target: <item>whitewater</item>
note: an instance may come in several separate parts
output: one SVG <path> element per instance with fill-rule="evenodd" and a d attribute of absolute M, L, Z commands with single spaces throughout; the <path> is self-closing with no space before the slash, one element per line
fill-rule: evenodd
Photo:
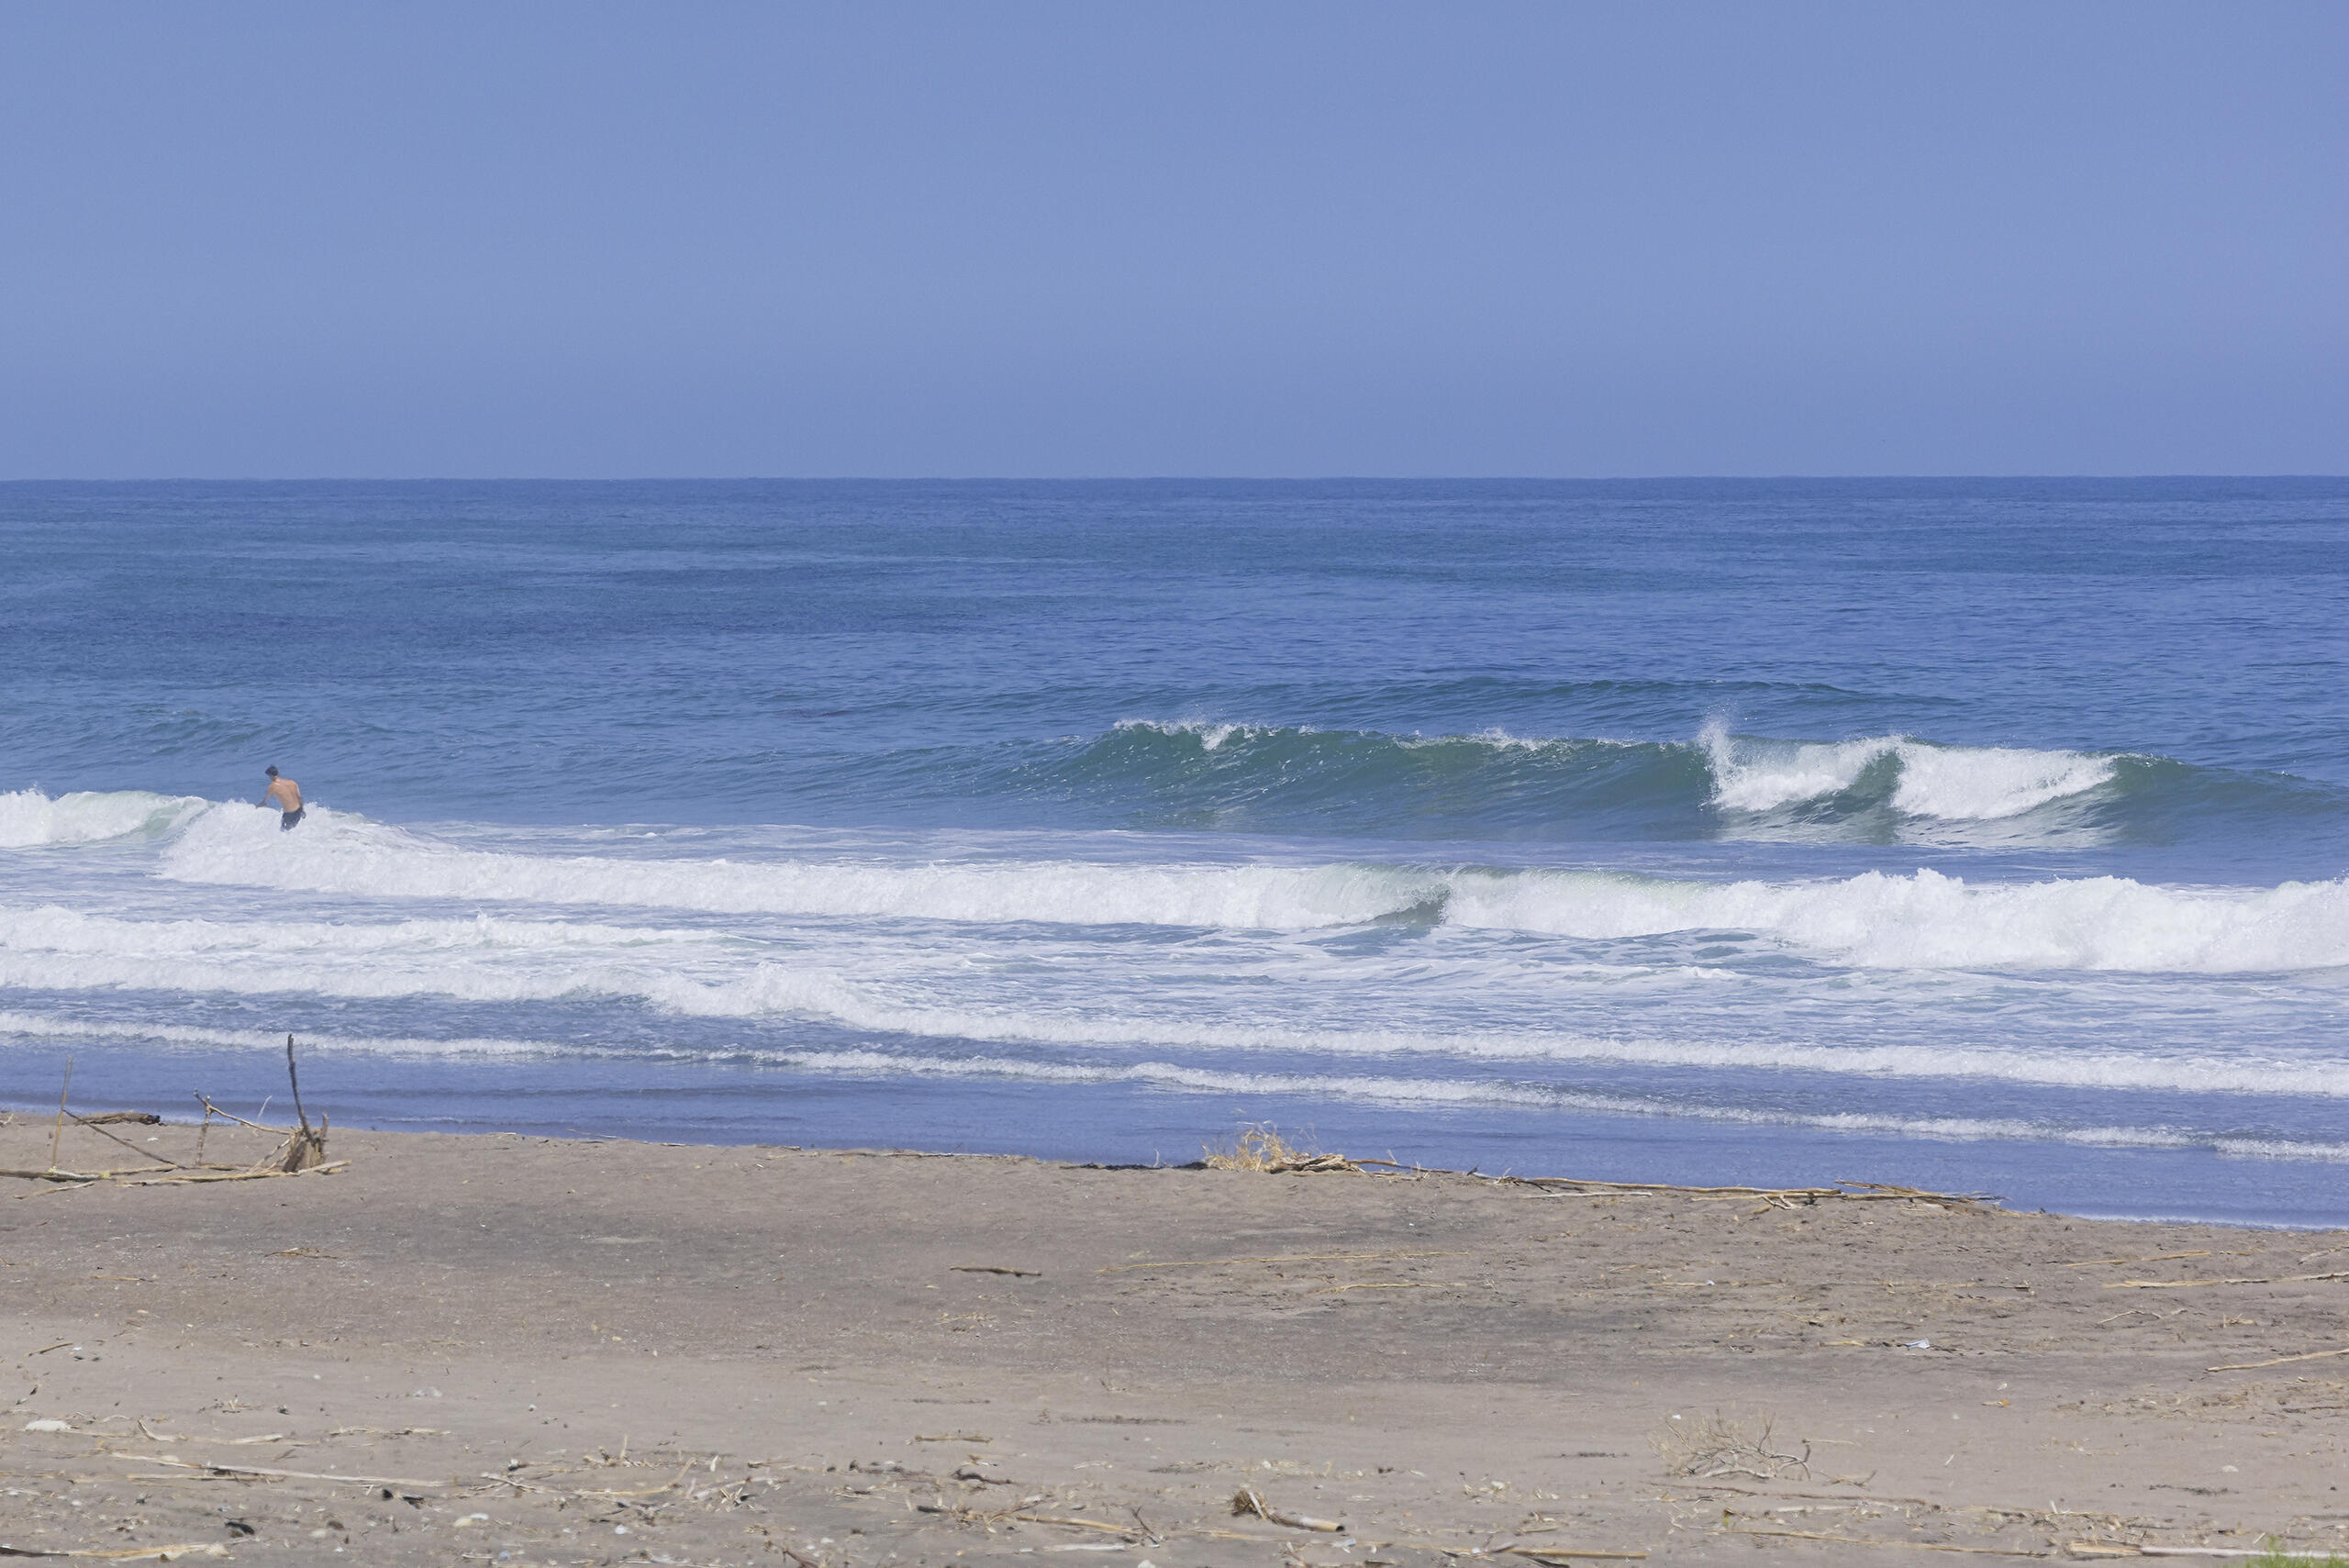
<path fill-rule="evenodd" d="M 1648 1180 L 1906 1180 L 2068 1209 L 2311 1223 L 2349 1219 L 2349 718 L 2332 597 L 2349 567 L 2349 492 L 2321 483 L 1878 485 L 1771 486 L 0 486 L 0 537 L 17 571 L 0 651 L 0 1103 L 32 1111 L 72 1061 L 77 1097 L 176 1112 L 195 1088 L 263 1101 L 289 1031 L 317 1063 L 304 1084 L 343 1123 L 995 1149 L 1105 1160 L 1186 1159 L 1246 1121 L 1405 1159 Z M 291 833 L 255 804 L 266 762 L 303 781 L 312 809 Z M 313 639 L 289 681 L 250 668 L 255 621 Z M 264 524 L 292 539 L 290 563 L 259 573 L 245 532 Z"/>

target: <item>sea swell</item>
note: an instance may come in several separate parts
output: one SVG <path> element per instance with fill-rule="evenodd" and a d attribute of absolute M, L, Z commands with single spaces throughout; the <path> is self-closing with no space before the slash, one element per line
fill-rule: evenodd
<path fill-rule="evenodd" d="M 1469 840 L 1765 840 L 1988 847 L 2065 847 L 2173 842 L 2182 838 L 2349 828 L 2349 798 L 2337 789 L 2287 776 L 2197 766 L 2150 754 L 1943 744 L 1895 733 L 1822 742 L 1739 734 L 1715 723 L 1689 741 L 1523 735 L 1497 729 L 1470 734 L 1399 734 L 1375 730 L 1212 720 L 1129 719 L 1100 734 L 1020 744 L 1008 760 L 949 751 L 924 753 L 920 765 L 934 785 L 993 798 L 1030 798 L 1060 814 L 1145 827 Z M 885 775 L 896 766 L 885 756 L 868 765 Z"/>
<path fill-rule="evenodd" d="M 721 770 L 737 795 L 766 778 L 767 815 L 736 815 L 734 821 L 924 822 L 990 828 L 1132 828 L 1470 842 L 1747 841 L 2008 850 L 2265 843 L 2303 845 L 2299 863 L 2329 863 L 2349 851 L 2349 790 L 2301 778 L 2194 764 L 2146 752 L 1949 744 L 1893 732 L 1823 741 L 1740 733 L 1716 722 L 1685 741 L 1507 732 L 1413 733 L 1311 725 L 1132 718 L 1087 735 L 740 756 Z M 0 795 L 0 849 L 166 834 L 204 805 L 195 797 L 129 791 L 48 796 L 30 789 Z"/>

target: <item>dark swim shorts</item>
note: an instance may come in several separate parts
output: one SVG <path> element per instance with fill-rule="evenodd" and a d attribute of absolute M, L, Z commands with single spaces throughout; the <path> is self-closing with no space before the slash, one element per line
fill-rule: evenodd
<path fill-rule="evenodd" d="M 305 814 L 304 809 L 298 808 L 282 815 L 281 831 L 290 830 L 302 821 Z"/>

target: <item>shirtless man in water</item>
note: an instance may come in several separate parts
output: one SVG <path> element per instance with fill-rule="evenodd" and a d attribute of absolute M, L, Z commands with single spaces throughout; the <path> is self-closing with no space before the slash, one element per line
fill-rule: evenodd
<path fill-rule="evenodd" d="M 281 830 L 290 830 L 304 818 L 304 805 L 298 784 L 290 778 L 281 777 L 277 767 L 271 765 L 265 769 L 266 775 L 272 780 L 260 805 L 264 806 L 274 805 L 282 811 Z"/>

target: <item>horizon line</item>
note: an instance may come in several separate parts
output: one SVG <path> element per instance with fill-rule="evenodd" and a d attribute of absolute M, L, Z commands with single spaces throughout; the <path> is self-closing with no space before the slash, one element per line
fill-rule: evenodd
<path fill-rule="evenodd" d="M 28 476 L 0 477 L 0 486 L 58 484 L 1619 484 L 1684 483 L 2176 481 L 2349 481 L 2349 472 L 2158 472 L 2154 473 L 1845 473 L 1585 474 L 650 474 L 588 476 L 551 474 L 266 475 Z"/>

